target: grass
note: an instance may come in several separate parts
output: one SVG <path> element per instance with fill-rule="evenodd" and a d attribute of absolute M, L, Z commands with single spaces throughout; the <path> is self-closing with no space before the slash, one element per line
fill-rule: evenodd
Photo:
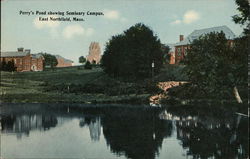
<path fill-rule="evenodd" d="M 137 92 L 133 89 L 138 84 L 127 83 L 121 82 L 116 80 L 109 77 L 103 72 L 101 68 L 95 68 L 90 70 L 86 70 L 81 67 L 70 67 L 66 68 L 61 68 L 39 72 L 1 72 L 1 88 L 0 92 L 1 98 L 1 103 L 70 103 L 127 103 L 125 102 L 134 103 L 146 103 L 149 96 L 148 92 Z"/>

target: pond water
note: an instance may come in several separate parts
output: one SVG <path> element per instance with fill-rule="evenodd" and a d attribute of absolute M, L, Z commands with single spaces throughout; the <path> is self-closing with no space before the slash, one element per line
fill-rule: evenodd
<path fill-rule="evenodd" d="M 186 110 L 182 109 L 163 110 L 158 108 L 117 106 L 91 107 L 73 107 L 65 105 L 52 106 L 50 105 L 35 104 L 24 105 L 1 105 L 1 158 L 64 158 L 71 159 L 75 158 L 98 159 L 178 159 L 201 158 L 225 158 L 229 159 L 238 158 L 246 158 L 249 156 L 248 147 L 248 117 L 235 114 L 231 112 L 222 112 L 222 110 L 215 110 L 211 111 L 206 109 L 199 110 L 192 108 Z"/>

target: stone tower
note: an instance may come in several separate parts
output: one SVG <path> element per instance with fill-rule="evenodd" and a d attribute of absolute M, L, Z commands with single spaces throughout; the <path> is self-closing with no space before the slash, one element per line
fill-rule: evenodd
<path fill-rule="evenodd" d="M 98 42 L 91 42 L 90 46 L 89 47 L 89 53 L 87 57 L 87 61 L 91 62 L 89 63 L 94 63 L 98 64 L 100 63 L 101 55 L 101 50 Z"/>

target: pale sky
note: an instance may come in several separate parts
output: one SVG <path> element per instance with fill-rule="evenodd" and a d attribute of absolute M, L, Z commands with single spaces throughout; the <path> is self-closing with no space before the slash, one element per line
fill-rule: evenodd
<path fill-rule="evenodd" d="M 19 47 L 23 47 L 26 49 L 31 49 L 31 53 L 45 52 L 53 54 L 58 54 L 64 57 L 73 60 L 77 65 L 79 56 L 86 56 L 88 53 L 88 47 L 92 41 L 99 42 L 103 53 L 106 44 L 112 35 L 120 34 L 131 26 L 140 22 L 150 27 L 159 38 L 165 44 L 178 42 L 180 33 L 186 36 L 196 29 L 200 29 L 224 25 L 228 26 L 236 35 L 240 35 L 243 29 L 240 25 L 236 25 L 232 20 L 232 16 L 238 13 L 234 0 L 104 0 L 52 0 L 1 0 L 1 51 L 15 51 Z M 97 16 L 70 16 L 64 15 L 63 17 L 80 17 L 86 20 L 81 22 L 54 22 L 50 21 L 46 22 L 39 21 L 37 17 L 47 17 L 49 16 L 36 15 L 36 11 L 44 11 L 63 12 L 70 11 L 85 12 L 89 11 L 94 12 L 103 12 L 105 15 Z M 33 11 L 35 15 L 20 15 L 20 11 L 27 12 Z M 56 17 L 62 17 L 59 15 Z"/>

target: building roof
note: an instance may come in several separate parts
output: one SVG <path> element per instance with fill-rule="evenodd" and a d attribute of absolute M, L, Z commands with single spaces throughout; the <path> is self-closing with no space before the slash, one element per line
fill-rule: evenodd
<path fill-rule="evenodd" d="M 235 34 L 231 31 L 231 29 L 224 25 L 225 26 L 220 26 L 216 27 L 208 28 L 197 30 L 195 30 L 182 41 L 179 42 L 175 44 L 175 46 L 186 45 L 190 44 L 194 40 L 199 38 L 200 36 L 205 35 L 212 32 L 220 32 L 222 31 L 225 35 L 227 39 L 232 39 L 236 38 Z"/>
<path fill-rule="evenodd" d="M 63 62 L 72 63 L 73 63 L 73 61 L 65 58 L 59 55 L 55 55 L 56 58 L 59 59 L 57 58 L 61 58 L 65 61 Z"/>
<path fill-rule="evenodd" d="M 31 54 L 32 56 L 32 58 L 39 58 L 44 57 L 40 54 Z"/>
<path fill-rule="evenodd" d="M 1 52 L 1 55 L 0 56 L 3 57 L 21 57 L 25 56 L 30 52 L 23 51 L 17 52 L 19 51 L 8 51 L 6 52 Z"/>

